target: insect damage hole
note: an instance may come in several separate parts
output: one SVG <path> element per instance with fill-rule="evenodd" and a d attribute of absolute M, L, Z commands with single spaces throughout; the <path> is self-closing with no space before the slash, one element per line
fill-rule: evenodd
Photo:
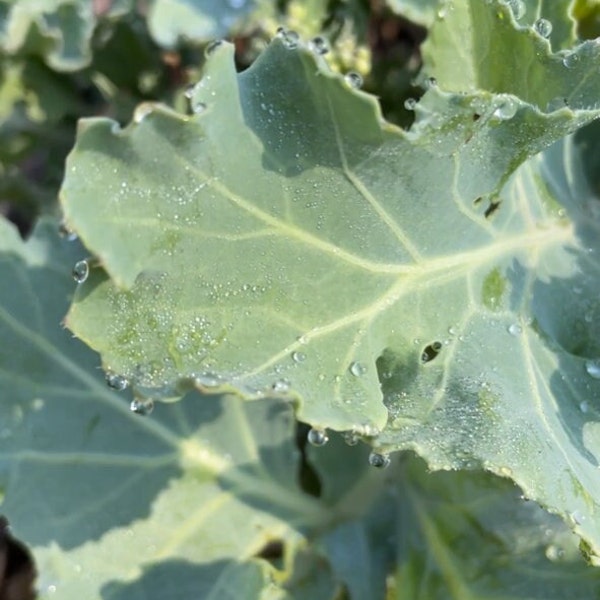
<path fill-rule="evenodd" d="M 484 217 L 487 219 L 491 218 L 500 206 L 500 201 L 496 200 L 497 201 L 491 201 L 484 213 Z"/>
<path fill-rule="evenodd" d="M 421 357 L 421 363 L 424 364 L 428 363 L 435 359 L 438 356 L 442 349 L 442 343 L 438 341 L 435 341 L 425 347 L 422 352 Z"/>

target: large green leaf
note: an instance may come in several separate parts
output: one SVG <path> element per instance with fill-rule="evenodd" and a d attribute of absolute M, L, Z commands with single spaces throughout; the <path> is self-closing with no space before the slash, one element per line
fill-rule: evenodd
<path fill-rule="evenodd" d="M 189 118 L 146 105 L 124 132 L 106 119 L 85 122 L 70 160 L 61 198 L 67 218 L 102 264 L 80 288 L 68 319 L 74 332 L 102 354 L 104 366 L 127 377 L 148 394 L 171 396 L 181 378 L 195 378 L 206 387 L 230 387 L 254 397 L 274 392 L 296 399 L 300 416 L 311 424 L 380 437 L 375 443 L 387 449 L 414 448 L 435 468 L 479 466 L 515 479 L 528 496 L 561 513 L 599 551 L 597 455 L 594 397 L 600 388 L 593 361 L 599 356 L 598 319 L 597 201 L 587 191 L 570 142 L 514 170 L 530 156 L 598 114 L 593 108 L 600 88 L 596 46 L 588 45 L 581 55 L 577 81 L 549 66 L 545 85 L 571 97 L 571 108 L 544 113 L 535 105 L 505 94 L 450 95 L 431 88 L 419 105 L 416 124 L 407 134 L 382 122 L 373 99 L 351 90 L 303 49 L 291 51 L 278 40 L 246 73 L 235 75 L 230 46 L 217 48 L 192 100 L 200 114 Z M 539 41 L 525 35 L 535 49 Z"/>

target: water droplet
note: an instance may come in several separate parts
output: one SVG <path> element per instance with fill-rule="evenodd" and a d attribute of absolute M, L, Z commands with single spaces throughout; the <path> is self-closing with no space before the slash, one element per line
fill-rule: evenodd
<path fill-rule="evenodd" d="M 549 38 L 552 32 L 553 27 L 551 22 L 544 18 L 540 18 L 535 21 L 534 25 L 534 29 L 541 37 L 545 38 Z"/>
<path fill-rule="evenodd" d="M 195 381 L 197 385 L 207 388 L 213 388 L 217 387 L 222 383 L 220 377 L 214 373 L 206 372 L 195 377 Z"/>
<path fill-rule="evenodd" d="M 417 105 L 417 101 L 415 99 L 411 97 L 412 98 L 407 98 L 404 102 L 404 106 L 406 110 L 413 111 Z"/>
<path fill-rule="evenodd" d="M 307 438 L 308 442 L 312 445 L 318 447 L 324 446 L 329 440 L 326 431 L 323 429 L 315 428 L 311 428 L 308 433 Z"/>
<path fill-rule="evenodd" d="M 151 414 L 154 408 L 154 403 L 152 399 L 138 399 L 131 400 L 130 406 L 130 410 L 134 413 L 141 416 L 146 416 Z"/>
<path fill-rule="evenodd" d="M 58 230 L 59 236 L 69 242 L 74 241 L 78 239 L 78 235 L 74 232 L 66 225 L 65 221 L 62 221 L 59 225 Z"/>
<path fill-rule="evenodd" d="M 348 446 L 355 446 L 358 442 L 359 438 L 358 434 L 354 431 L 347 431 L 343 433 L 343 437 L 345 442 Z"/>
<path fill-rule="evenodd" d="M 427 77 L 424 82 L 424 86 L 426 90 L 430 90 L 438 86 L 437 79 L 434 77 Z"/>
<path fill-rule="evenodd" d="M 294 351 L 291 356 L 293 361 L 297 363 L 301 363 L 305 361 L 306 359 L 306 354 L 302 352 L 296 351 Z"/>
<path fill-rule="evenodd" d="M 210 55 L 214 54 L 217 49 L 223 45 L 223 40 L 215 40 L 211 42 L 205 47 L 204 54 L 204 55 L 207 59 Z"/>
<path fill-rule="evenodd" d="M 518 324 L 514 323 L 510 325 L 509 325 L 507 329 L 507 330 L 511 335 L 516 336 L 521 334 L 522 332 L 522 327 Z"/>
<path fill-rule="evenodd" d="M 349 369 L 350 373 L 356 377 L 360 377 L 367 373 L 367 367 L 362 363 L 355 361 L 350 364 Z"/>
<path fill-rule="evenodd" d="M 289 380 L 285 379 L 279 379 L 272 384 L 272 390 L 277 393 L 287 393 L 290 389 L 291 385 Z"/>
<path fill-rule="evenodd" d="M 581 525 L 586 519 L 585 515 L 578 510 L 574 510 L 569 516 L 571 521 L 576 525 Z"/>
<path fill-rule="evenodd" d="M 555 545 L 551 544 L 546 548 L 545 553 L 546 557 L 550 560 L 554 562 L 560 560 L 564 555 L 564 551 Z"/>
<path fill-rule="evenodd" d="M 449 335 L 453 336 L 456 335 L 457 331 L 457 329 L 455 327 L 451 326 L 448 329 L 448 331 Z"/>
<path fill-rule="evenodd" d="M 562 62 L 565 67 L 571 69 L 576 67 L 579 63 L 580 57 L 576 52 L 569 52 L 563 57 Z"/>
<path fill-rule="evenodd" d="M 370 465 L 377 468 L 382 469 L 387 468 L 390 464 L 391 460 L 389 454 L 374 452 L 374 451 L 370 453 L 368 460 Z"/>
<path fill-rule="evenodd" d="M 500 475 L 504 477 L 511 477 L 512 475 L 512 470 L 510 467 L 506 466 L 500 466 L 498 470 Z"/>
<path fill-rule="evenodd" d="M 193 97 L 197 84 L 198 83 L 192 83 L 187 86 L 184 91 L 184 95 L 187 99 L 191 99 Z"/>
<path fill-rule="evenodd" d="M 596 379 L 600 379 L 600 359 L 595 360 L 590 360 L 586 361 L 585 366 L 586 371 L 592 378 Z"/>
<path fill-rule="evenodd" d="M 314 53 L 319 55 L 323 55 L 329 52 L 329 43 L 324 37 L 320 36 L 315 36 L 317 37 L 312 38 L 309 43 L 309 47 Z"/>
<path fill-rule="evenodd" d="M 588 413 L 589 409 L 589 403 L 586 401 L 582 401 L 579 405 L 580 411 L 585 414 Z"/>
<path fill-rule="evenodd" d="M 292 30 L 288 30 L 283 27 L 278 27 L 276 35 L 282 41 L 285 47 L 289 49 L 293 49 L 297 48 L 300 39 L 298 33 Z"/>
<path fill-rule="evenodd" d="M 360 89 L 363 84 L 363 77 L 357 72 L 352 71 L 347 73 L 344 77 L 345 83 L 350 87 L 354 89 Z"/>
<path fill-rule="evenodd" d="M 123 376 L 109 371 L 105 374 L 105 378 L 106 382 L 109 387 L 118 391 L 122 391 L 126 389 L 129 385 L 129 381 Z"/>
<path fill-rule="evenodd" d="M 86 281 L 89 275 L 89 265 L 87 260 L 81 260 L 74 264 L 72 271 L 72 275 L 74 280 L 79 284 L 80 284 Z"/>
<path fill-rule="evenodd" d="M 190 103 L 190 107 L 193 113 L 195 114 L 199 114 L 205 111 L 207 107 L 207 105 L 203 102 L 198 101 L 194 101 Z"/>
<path fill-rule="evenodd" d="M 500 103 L 496 107 L 494 111 L 493 116 L 501 120 L 508 120 L 513 118 L 517 112 L 518 106 L 517 100 L 507 95 L 501 96 Z"/>

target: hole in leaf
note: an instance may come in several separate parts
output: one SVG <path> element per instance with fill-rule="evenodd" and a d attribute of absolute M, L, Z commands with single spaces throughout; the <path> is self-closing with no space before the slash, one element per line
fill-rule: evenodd
<path fill-rule="evenodd" d="M 489 205 L 484 213 L 484 218 L 488 219 L 494 214 L 499 207 L 500 205 L 500 201 L 491 201 Z"/>
<path fill-rule="evenodd" d="M 438 341 L 435 341 L 425 347 L 421 355 L 421 362 L 424 364 L 430 362 L 436 358 L 439 354 L 442 348 L 442 343 Z"/>
<path fill-rule="evenodd" d="M 257 558 L 261 558 L 270 562 L 278 561 L 283 558 L 284 550 L 284 546 L 282 541 L 278 539 L 274 540 L 271 540 L 266 543 L 256 555 Z"/>
<path fill-rule="evenodd" d="M 478 113 L 474 113 L 472 117 L 472 119 L 474 122 L 478 121 L 481 117 L 482 116 Z"/>
<path fill-rule="evenodd" d="M 34 587 L 34 582 L 37 575 L 32 556 L 26 546 L 11 535 L 8 521 L 4 516 L 0 516 L 0 599 L 33 600 L 37 597 Z"/>

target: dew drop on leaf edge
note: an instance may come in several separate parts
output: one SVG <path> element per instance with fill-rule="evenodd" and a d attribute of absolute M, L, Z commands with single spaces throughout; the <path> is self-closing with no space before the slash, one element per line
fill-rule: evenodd
<path fill-rule="evenodd" d="M 535 31 L 543 38 L 549 38 L 552 32 L 553 27 L 551 22 L 544 18 L 540 18 L 535 21 L 534 26 Z"/>
<path fill-rule="evenodd" d="M 517 336 L 521 334 L 522 332 L 522 327 L 518 324 L 514 323 L 510 325 L 509 325 L 507 329 L 507 330 L 510 335 Z"/>
<path fill-rule="evenodd" d="M 585 369 L 588 375 L 595 379 L 600 379 L 600 359 L 595 360 L 587 360 L 585 363 Z"/>
<path fill-rule="evenodd" d="M 111 388 L 117 391 L 123 391 L 130 385 L 127 379 L 121 375 L 110 372 L 106 372 L 105 378 L 107 385 Z"/>
<path fill-rule="evenodd" d="M 307 440 L 312 446 L 319 447 L 324 446 L 329 440 L 327 433 L 324 429 L 316 428 L 311 428 L 307 435 Z"/>
<path fill-rule="evenodd" d="M 391 460 L 389 454 L 374 452 L 374 451 L 369 454 L 368 460 L 369 464 L 374 467 L 379 469 L 383 469 L 387 468 L 390 464 Z"/>
<path fill-rule="evenodd" d="M 350 88 L 355 89 L 360 89 L 363 84 L 363 80 L 362 76 L 358 73 L 353 71 L 349 71 L 344 77 L 345 82 Z"/>
<path fill-rule="evenodd" d="M 89 264 L 87 260 L 81 260 L 76 262 L 72 270 L 72 275 L 74 280 L 79 284 L 84 283 L 87 279 L 89 275 Z"/>
<path fill-rule="evenodd" d="M 293 30 L 288 30 L 283 27 L 278 27 L 276 35 L 281 40 L 285 47 L 291 50 L 296 48 L 299 44 L 300 38 L 297 32 Z"/>
<path fill-rule="evenodd" d="M 141 416 L 146 416 L 151 414 L 154 408 L 154 403 L 152 399 L 133 399 L 130 404 L 130 410 L 135 414 Z"/>
<path fill-rule="evenodd" d="M 315 36 L 310 40 L 309 44 L 309 48 L 316 54 L 321 55 L 326 55 L 329 51 L 329 43 L 324 37 L 320 36 Z"/>

